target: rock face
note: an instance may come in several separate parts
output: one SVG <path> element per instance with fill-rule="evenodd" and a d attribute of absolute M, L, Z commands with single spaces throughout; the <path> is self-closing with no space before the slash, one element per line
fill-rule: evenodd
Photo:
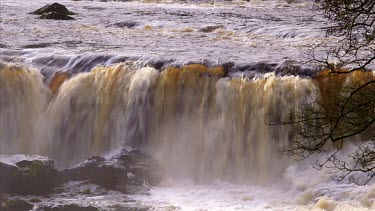
<path fill-rule="evenodd" d="M 40 15 L 41 19 L 45 19 L 62 20 L 74 20 L 74 18 L 69 15 L 75 15 L 75 13 L 68 10 L 65 6 L 58 3 L 54 3 L 50 5 L 47 5 L 31 13 L 32 14 Z"/>
<path fill-rule="evenodd" d="M 39 156 L 17 155 L 0 155 L 0 192 L 6 193 L 23 194 L 41 194 L 50 193 L 53 189 L 53 188 L 62 183 L 62 179 L 58 171 L 54 167 L 54 161 L 45 157 Z"/>
<path fill-rule="evenodd" d="M 62 174 L 65 180 L 73 181 L 88 180 L 92 183 L 111 189 L 127 193 L 131 193 L 139 190 L 140 187 L 146 187 L 149 185 L 156 185 L 160 183 L 164 176 L 164 171 L 157 160 L 150 156 L 137 150 L 123 150 L 121 154 L 108 159 L 98 156 L 94 156 L 85 162 L 72 168 L 63 170 Z"/>

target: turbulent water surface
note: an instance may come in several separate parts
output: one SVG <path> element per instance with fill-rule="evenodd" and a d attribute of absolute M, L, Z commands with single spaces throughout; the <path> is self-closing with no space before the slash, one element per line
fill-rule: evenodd
<path fill-rule="evenodd" d="M 93 196 L 79 196 L 56 195 L 56 199 L 45 203 L 60 203 L 68 201 L 97 206 L 104 210 L 115 210 L 127 206 L 156 210 L 375 210 L 375 184 L 371 183 L 366 186 L 357 186 L 349 181 L 335 182 L 323 171 L 311 169 L 311 162 L 328 155 L 323 155 L 298 163 L 280 153 L 280 149 L 288 145 L 288 128 L 264 124 L 271 119 L 286 117 L 289 110 L 320 95 L 322 87 L 328 86 L 329 80 L 313 78 L 316 70 L 304 64 L 306 47 L 315 43 L 329 42 L 336 39 L 325 37 L 324 30 L 327 24 L 322 16 L 313 10 L 311 1 L 294 1 L 176 2 L 58 1 L 77 13 L 74 21 L 43 20 L 29 13 L 53 1 L 41 0 L 27 1 L 1 0 L 0 87 L 0 154 L 25 153 L 47 155 L 55 159 L 59 167 L 71 166 L 97 154 L 108 156 L 125 145 L 141 148 L 156 157 L 166 169 L 167 177 L 159 186 L 151 189 L 150 194 L 126 196 L 116 192 L 107 192 Z M 356 146 L 346 146 L 342 153 L 347 153 Z M 372 73 L 361 77 L 375 77 Z M 347 80 L 362 76 L 349 76 Z"/>

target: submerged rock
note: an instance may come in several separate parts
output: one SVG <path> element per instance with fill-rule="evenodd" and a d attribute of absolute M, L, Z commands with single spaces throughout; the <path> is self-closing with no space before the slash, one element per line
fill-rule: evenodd
<path fill-rule="evenodd" d="M 164 171 L 157 160 L 150 156 L 137 150 L 133 150 L 129 151 L 124 151 L 119 155 L 108 159 L 98 156 L 93 156 L 85 162 L 74 167 L 62 171 L 62 174 L 65 180 L 70 181 L 80 181 L 87 180 L 94 184 L 102 186 L 106 188 L 127 193 L 133 193 L 148 190 L 148 185 L 156 185 L 160 183 L 164 176 Z"/>
<path fill-rule="evenodd" d="M 133 28 L 137 26 L 138 24 L 137 22 L 133 21 L 125 21 L 123 22 L 118 22 L 113 24 L 113 26 L 121 28 L 126 28 L 124 27 L 129 28 Z"/>
<path fill-rule="evenodd" d="M 1 202 L 0 206 L 0 210 L 3 211 L 24 211 L 33 209 L 34 205 L 33 205 L 26 201 L 18 199 L 14 199 L 10 200 L 5 200 Z"/>
<path fill-rule="evenodd" d="M 53 3 L 53 4 L 42 6 L 44 7 L 40 8 L 30 14 L 32 14 L 41 15 L 47 13 L 53 12 L 62 14 L 67 15 L 75 15 L 75 13 L 68 10 L 65 6 L 58 3 Z"/>
<path fill-rule="evenodd" d="M 99 209 L 91 206 L 80 206 L 76 204 L 71 204 L 67 205 L 60 205 L 49 207 L 42 207 L 36 210 L 41 211 L 99 211 Z"/>
<path fill-rule="evenodd" d="M 0 192 L 6 193 L 25 194 L 43 194 L 52 192 L 53 188 L 62 183 L 62 179 L 59 172 L 54 168 L 54 161 L 48 158 L 40 156 L 18 155 L 0 155 Z"/>
<path fill-rule="evenodd" d="M 215 30 L 220 28 L 224 28 L 224 26 L 222 25 L 214 25 L 212 26 L 207 26 L 200 29 L 197 31 L 208 33 L 215 31 Z"/>
<path fill-rule="evenodd" d="M 51 13 L 46 13 L 42 14 L 40 18 L 42 19 L 46 19 L 61 20 L 74 20 L 74 18 L 68 15 L 63 14 L 55 12 L 49 12 Z"/>

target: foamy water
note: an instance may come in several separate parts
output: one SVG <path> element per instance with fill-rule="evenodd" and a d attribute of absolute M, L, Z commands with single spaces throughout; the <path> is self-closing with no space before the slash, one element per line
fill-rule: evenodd
<path fill-rule="evenodd" d="M 287 170 L 284 176 L 276 183 L 262 186 L 248 185 L 238 185 L 222 181 L 214 181 L 210 184 L 206 185 L 197 185 L 190 181 L 175 181 L 167 178 L 159 187 L 152 188 L 149 196 L 140 195 L 131 198 L 136 199 L 138 204 L 149 206 L 154 210 L 249 210 L 262 211 L 266 210 L 279 211 L 288 211 L 292 210 L 301 211 L 306 211 L 310 210 L 317 211 L 368 211 L 375 210 L 374 202 L 375 200 L 375 185 L 362 186 L 358 186 L 354 184 L 342 184 L 333 181 L 323 172 L 319 172 L 311 169 L 311 167 L 292 165 Z"/>
<path fill-rule="evenodd" d="M 2 18 L 0 33 L 2 38 L 0 47 L 1 57 L 7 60 L 24 61 L 38 68 L 45 74 L 57 71 L 88 71 L 93 67 L 99 64 L 109 64 L 130 59 L 151 62 L 163 61 L 175 64 L 198 63 L 221 64 L 227 62 L 233 62 L 237 64 L 250 64 L 262 61 L 266 63 L 277 64 L 287 61 L 305 61 L 305 47 L 311 44 L 329 41 L 324 35 L 325 20 L 315 11 L 311 10 L 311 2 L 305 1 L 290 4 L 283 1 L 256 1 L 222 4 L 207 4 L 203 2 L 196 4 L 162 4 L 133 2 L 67 1 L 58 1 L 77 13 L 75 21 L 59 21 L 43 20 L 29 13 L 48 3 L 53 2 L 48 0 L 25 1 L 2 0 Z M 203 30 L 208 27 L 217 27 L 207 31 Z"/>
<path fill-rule="evenodd" d="M 257 185 L 240 185 L 217 180 L 205 185 L 200 185 L 188 180 L 182 181 L 178 181 L 171 179 L 167 179 L 158 187 L 152 188 L 149 195 L 146 196 L 142 195 L 134 197 L 140 204 L 150 206 L 155 210 L 251 210 L 262 211 L 266 210 L 279 211 L 288 211 L 292 210 L 301 211 L 368 211 L 375 210 L 375 184 L 371 183 L 365 186 L 360 186 L 350 183 L 333 181 L 327 173 L 327 169 L 320 171 L 312 169 L 308 161 L 304 161 L 304 163 L 293 164 L 287 168 L 283 176 L 278 178 L 278 182 L 261 186 Z"/>

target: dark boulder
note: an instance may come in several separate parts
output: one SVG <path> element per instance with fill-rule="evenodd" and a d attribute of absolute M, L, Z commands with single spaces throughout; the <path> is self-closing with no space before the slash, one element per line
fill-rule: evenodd
<path fill-rule="evenodd" d="M 116 156 L 113 158 L 117 157 L 118 161 L 123 163 L 123 165 L 129 164 L 129 172 L 133 174 L 137 178 L 141 179 L 145 181 L 150 185 L 155 186 L 159 184 L 163 179 L 165 175 L 164 170 L 156 159 L 149 155 L 144 153 L 137 149 L 133 149 L 131 150 L 123 150 L 120 156 Z"/>
<path fill-rule="evenodd" d="M 14 199 L 10 200 L 3 200 L 0 204 L 0 210 L 3 211 L 23 211 L 32 210 L 34 206 L 35 205 L 33 205 L 26 201 L 18 199 Z"/>
<path fill-rule="evenodd" d="M 25 194 L 43 194 L 52 192 L 53 188 L 62 183 L 62 179 L 59 172 L 54 168 L 54 161 L 45 157 L 40 156 L 18 155 L 0 155 L 0 192 L 6 193 Z"/>
<path fill-rule="evenodd" d="M 53 12 L 49 12 L 51 13 L 46 13 L 42 14 L 40 18 L 43 19 L 62 20 L 74 20 L 74 18 L 68 15 L 66 15 L 61 13 Z"/>
<path fill-rule="evenodd" d="M 85 162 L 74 167 L 62 171 L 62 174 L 65 180 L 70 181 L 80 181 L 87 180 L 94 184 L 102 186 L 106 188 L 128 193 L 132 193 L 147 190 L 149 185 L 156 185 L 160 183 L 164 176 L 164 171 L 157 160 L 150 156 L 137 150 L 131 150 L 129 151 L 123 151 L 121 154 L 108 159 L 98 156 L 93 156 Z"/>
<path fill-rule="evenodd" d="M 87 180 L 94 184 L 102 186 L 109 189 L 117 190 L 126 192 L 126 187 L 129 183 L 129 179 L 126 174 L 128 173 L 126 169 L 119 165 L 114 161 L 108 161 L 101 157 L 96 156 L 91 158 L 85 162 L 76 166 L 72 168 L 66 169 L 62 171 L 62 175 L 66 181 L 82 181 Z"/>
<path fill-rule="evenodd" d="M 47 5 L 40 8 L 30 14 L 32 14 L 41 15 L 47 13 L 52 13 L 50 12 L 58 13 L 66 15 L 75 15 L 75 13 L 68 10 L 65 6 L 58 3 L 52 3 L 54 4 Z"/>

